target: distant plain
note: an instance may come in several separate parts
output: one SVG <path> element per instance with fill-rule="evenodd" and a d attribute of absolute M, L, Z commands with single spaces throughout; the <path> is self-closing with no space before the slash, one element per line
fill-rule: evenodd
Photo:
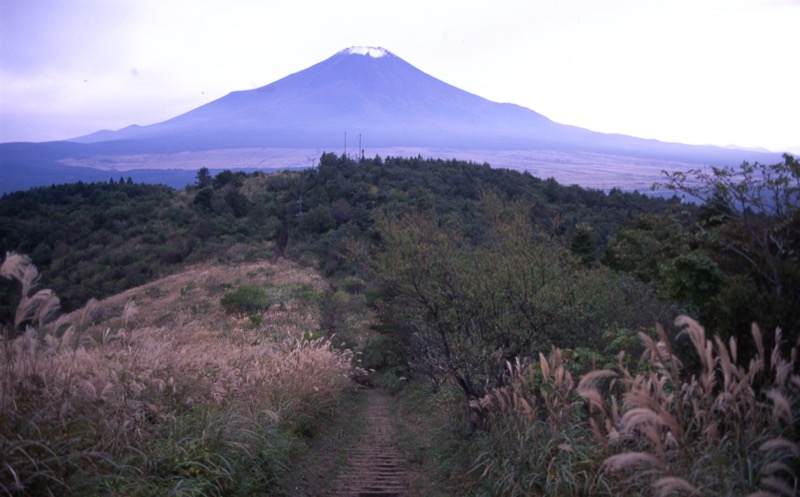
<path fill-rule="evenodd" d="M 629 191 L 649 192 L 653 184 L 663 179 L 663 171 L 685 170 L 701 167 L 696 164 L 629 157 L 625 156 L 590 152 L 569 152 L 550 150 L 463 150 L 415 147 L 391 147 L 387 148 L 364 148 L 364 157 L 416 157 L 466 160 L 481 164 L 487 163 L 494 168 L 502 168 L 527 172 L 543 179 L 552 178 L 565 185 L 577 184 L 585 188 L 601 189 L 607 191 L 613 188 Z M 59 162 L 65 165 L 88 167 L 114 172 L 169 169 L 178 170 L 196 170 L 202 167 L 213 169 L 301 169 L 315 167 L 321 154 L 332 150 L 305 148 L 240 148 L 232 149 L 181 152 L 169 154 L 101 155 L 78 159 L 64 159 Z M 344 147 L 339 152 L 356 158 L 359 151 L 354 147 L 345 151 Z"/>

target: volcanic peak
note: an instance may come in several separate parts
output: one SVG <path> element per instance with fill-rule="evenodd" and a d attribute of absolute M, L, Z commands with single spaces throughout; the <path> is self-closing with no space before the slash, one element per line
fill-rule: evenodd
<path fill-rule="evenodd" d="M 381 47 L 359 46 L 352 46 L 339 53 L 349 55 L 360 55 L 367 56 L 373 58 L 379 58 L 383 57 L 392 56 L 393 54 L 387 50 Z"/>

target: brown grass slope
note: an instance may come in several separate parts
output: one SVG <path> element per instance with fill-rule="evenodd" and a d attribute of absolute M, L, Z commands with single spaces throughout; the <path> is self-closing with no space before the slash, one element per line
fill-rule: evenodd
<path fill-rule="evenodd" d="M 3 338 L 0 353 L 0 493 L 12 495 L 245 495 L 274 489 L 299 438 L 313 428 L 350 385 L 351 352 L 337 349 L 318 330 L 324 282 L 316 272 L 285 261 L 228 265 L 204 264 L 87 306 L 43 327 L 31 328 L 15 339 Z M 228 316 L 220 303 L 224 296 L 244 284 L 258 287 L 269 297 L 267 306 L 245 316 Z"/>

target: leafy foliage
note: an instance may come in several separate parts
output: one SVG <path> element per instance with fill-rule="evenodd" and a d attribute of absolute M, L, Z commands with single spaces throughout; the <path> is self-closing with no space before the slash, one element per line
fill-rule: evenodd
<path fill-rule="evenodd" d="M 535 354 L 554 345 L 573 347 L 599 343 L 601 334 L 610 327 L 625 326 L 635 328 L 646 325 L 661 311 L 659 305 L 647 306 L 643 288 L 626 295 L 625 285 L 638 286 L 599 269 L 595 272 L 584 268 L 560 245 L 536 230 L 526 218 L 524 205 L 502 206 L 495 197 L 484 198 L 482 215 L 484 234 L 479 240 L 472 242 L 457 225 L 443 224 L 427 213 L 412 213 L 398 217 L 387 216 L 378 220 L 377 229 L 382 241 L 382 250 L 374 257 L 372 275 L 386 296 L 381 316 L 393 334 L 409 348 L 409 357 L 438 383 L 451 376 L 468 396 L 481 395 L 487 386 L 500 386 L 506 361 Z"/>
<path fill-rule="evenodd" d="M 271 174 L 222 172 L 212 178 L 207 171 L 199 170 L 196 184 L 181 192 L 161 186 L 115 182 L 86 184 L 80 182 L 6 194 L 0 197 L 0 250 L 30 254 L 34 264 L 46 275 L 43 283 L 59 294 L 63 309 L 73 310 L 90 299 L 111 295 L 168 274 L 181 265 L 219 257 L 235 245 L 263 246 L 271 242 L 270 253 L 317 260 L 327 275 L 349 275 L 365 271 L 348 258 L 353 240 L 374 240 L 373 219 L 377 212 L 397 213 L 425 207 L 434 209 L 443 219 L 458 219 L 473 238 L 482 235 L 473 218 L 483 194 L 492 192 L 505 201 L 523 201 L 531 207 L 530 214 L 550 235 L 572 237 L 578 225 L 590 227 L 599 254 L 608 239 L 631 215 L 645 211 L 662 211 L 670 202 L 617 191 L 610 196 L 600 191 L 558 185 L 554 180 L 542 180 L 527 174 L 454 160 L 388 157 L 356 161 L 332 154 L 323 154 L 316 169 Z M 9 316 L 15 289 L 0 285 L 0 315 Z"/>
<path fill-rule="evenodd" d="M 232 292 L 225 295 L 220 302 L 222 306 L 228 313 L 242 315 L 252 315 L 266 311 L 271 305 L 271 299 L 264 289 L 253 285 L 242 285 Z"/>
<path fill-rule="evenodd" d="M 694 267 L 708 275 L 706 283 L 709 289 L 726 276 L 746 278 L 750 283 L 751 300 L 758 302 L 760 306 L 747 312 L 743 325 L 758 318 L 751 313 L 755 311 L 768 320 L 764 325 L 771 327 L 780 326 L 794 336 L 800 329 L 800 222 L 800 162 L 786 153 L 783 163 L 770 165 L 742 163 L 739 167 L 713 167 L 706 170 L 666 173 L 667 182 L 661 186 L 703 203 L 693 228 L 705 256 L 716 264 L 717 268 L 710 268 L 708 263 L 704 263 L 702 268 L 695 263 Z"/>
<path fill-rule="evenodd" d="M 242 193 L 230 187 L 225 191 L 205 189 L 191 195 L 155 185 L 120 184 L 115 182 L 90 184 L 79 183 L 40 188 L 4 195 L 0 200 L 0 245 L 5 250 L 30 254 L 32 262 L 45 273 L 43 283 L 60 295 L 63 309 L 73 310 L 92 298 L 102 298 L 142 284 L 169 273 L 182 264 L 194 262 L 219 254 L 236 243 L 259 244 L 271 235 L 274 224 L 263 218 L 247 218 L 249 201 L 241 199 Z M 2 285 L 0 289 L 0 316 L 10 316 L 13 287 Z"/>

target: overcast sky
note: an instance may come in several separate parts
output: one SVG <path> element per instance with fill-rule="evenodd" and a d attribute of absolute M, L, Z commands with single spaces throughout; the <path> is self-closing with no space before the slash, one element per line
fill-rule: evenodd
<path fill-rule="evenodd" d="M 528 107 L 556 121 L 595 130 L 693 144 L 734 145 L 800 152 L 800 36 L 800 0 L 453 0 L 291 0 L 0 0 L 0 142 L 67 139 L 96 131 L 163 121 L 234 91 L 260 87 L 319 62 L 353 45 L 381 46 L 438 79 L 497 102 L 509 102 Z"/>

